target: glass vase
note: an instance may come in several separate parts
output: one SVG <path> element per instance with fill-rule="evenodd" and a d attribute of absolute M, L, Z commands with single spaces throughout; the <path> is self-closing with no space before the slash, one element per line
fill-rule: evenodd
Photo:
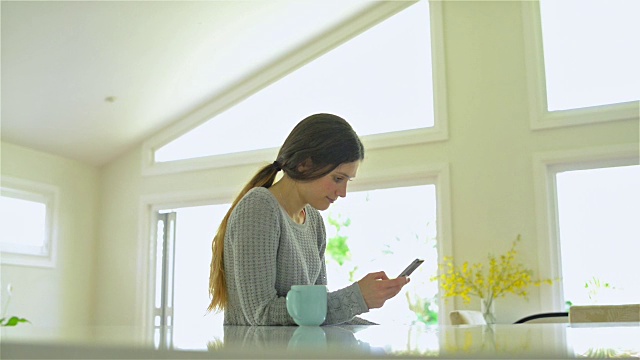
<path fill-rule="evenodd" d="M 496 323 L 495 312 L 494 302 L 492 297 L 485 299 L 481 299 L 481 311 L 485 320 L 487 324 L 494 324 Z"/>

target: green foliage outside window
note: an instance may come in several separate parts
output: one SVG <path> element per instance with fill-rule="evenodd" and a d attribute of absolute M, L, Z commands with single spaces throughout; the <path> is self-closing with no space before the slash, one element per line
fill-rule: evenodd
<path fill-rule="evenodd" d="M 584 286 L 587 291 L 589 299 L 595 302 L 599 301 L 598 300 L 598 295 L 603 291 L 612 290 L 617 289 L 609 283 L 602 280 L 594 276 L 590 280 L 586 281 Z"/>
<path fill-rule="evenodd" d="M 327 223 L 335 229 L 335 235 L 327 239 L 326 256 L 327 263 L 332 261 L 336 263 L 341 267 L 346 265 L 351 259 L 351 252 L 348 243 L 348 236 L 342 234 L 341 230 L 351 225 L 351 218 L 342 219 L 339 213 L 336 218 L 329 214 L 327 218 Z M 420 322 L 429 325 L 438 323 L 438 317 L 437 296 L 433 298 L 427 298 L 407 292 L 405 295 L 409 308 L 416 316 L 416 322 Z M 358 266 L 354 266 L 352 270 L 348 271 L 349 281 L 354 283 Z M 385 244 L 384 248 L 380 250 L 383 255 L 393 255 L 393 250 L 389 244 Z M 419 241 L 419 235 L 416 234 L 414 240 Z M 402 239 L 396 238 L 397 243 Z"/>
<path fill-rule="evenodd" d="M 351 259 L 351 255 L 349 247 L 347 244 L 348 237 L 340 234 L 340 230 L 344 227 L 348 227 L 351 223 L 351 221 L 348 217 L 345 221 L 339 221 L 340 215 L 335 220 L 330 214 L 328 217 L 328 223 L 332 226 L 336 228 L 336 235 L 327 241 L 326 254 L 341 266 L 343 266 L 345 262 Z"/>
<path fill-rule="evenodd" d="M 588 303 L 595 304 L 599 303 L 604 299 L 605 303 L 608 294 L 610 296 L 612 291 L 616 291 L 618 288 L 614 286 L 610 283 L 602 280 L 596 276 L 592 276 L 592 278 L 584 282 L 584 288 L 587 294 L 588 298 Z M 569 311 L 569 308 L 573 305 L 574 301 L 568 300 L 565 303 L 566 311 Z"/>
<path fill-rule="evenodd" d="M 438 324 L 438 310 L 436 302 L 437 297 L 432 298 L 432 299 L 415 296 L 413 298 L 407 291 L 406 296 L 407 302 L 411 311 L 415 313 L 418 322 L 421 322 L 428 325 L 432 325 Z"/>

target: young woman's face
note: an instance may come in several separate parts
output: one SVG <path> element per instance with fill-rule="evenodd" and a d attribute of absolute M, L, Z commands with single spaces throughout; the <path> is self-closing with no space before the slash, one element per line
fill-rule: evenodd
<path fill-rule="evenodd" d="M 342 164 L 328 174 L 316 180 L 306 183 L 301 183 L 302 194 L 304 201 L 319 210 L 325 210 L 340 197 L 346 197 L 347 193 L 347 185 L 349 181 L 355 177 L 360 163 L 360 161 Z"/>

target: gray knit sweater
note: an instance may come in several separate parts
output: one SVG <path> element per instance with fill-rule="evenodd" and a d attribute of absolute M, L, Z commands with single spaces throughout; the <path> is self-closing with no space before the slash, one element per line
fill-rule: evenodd
<path fill-rule="evenodd" d="M 326 233 L 323 220 L 318 210 L 308 205 L 305 208 L 307 216 L 304 224 L 297 224 L 288 215 L 268 189 L 259 187 L 251 190 L 243 197 L 231 214 L 224 240 L 224 265 L 228 294 L 228 305 L 224 313 L 224 324 L 229 325 L 296 325 L 286 310 L 286 296 L 292 285 L 327 284 L 325 261 Z M 367 312 L 368 308 L 360 291 L 359 285 L 355 283 L 347 287 L 328 294 L 326 325 L 342 323 L 363 324 L 373 324 L 354 316 Z"/>

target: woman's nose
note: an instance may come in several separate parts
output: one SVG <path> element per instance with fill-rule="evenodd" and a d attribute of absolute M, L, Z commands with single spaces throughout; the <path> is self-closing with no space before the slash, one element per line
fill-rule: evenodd
<path fill-rule="evenodd" d="M 340 186 L 337 191 L 337 195 L 340 197 L 345 198 L 347 194 L 347 185 L 345 184 L 344 186 Z"/>

